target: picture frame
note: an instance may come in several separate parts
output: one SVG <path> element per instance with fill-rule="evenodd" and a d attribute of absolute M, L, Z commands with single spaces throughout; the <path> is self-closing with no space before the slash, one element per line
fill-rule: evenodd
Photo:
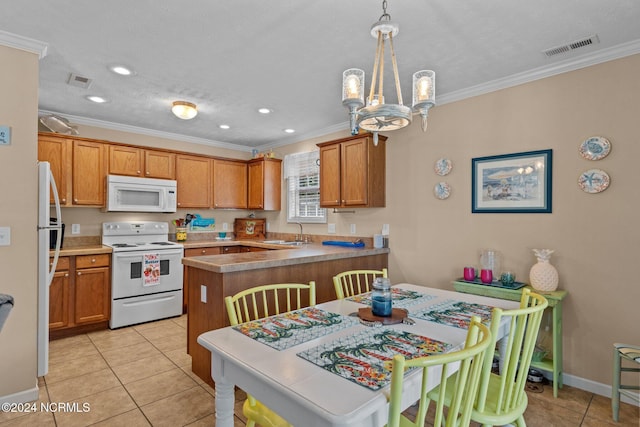
<path fill-rule="evenodd" d="M 472 213 L 552 213 L 552 149 L 542 150 L 474 158 L 472 158 Z"/>

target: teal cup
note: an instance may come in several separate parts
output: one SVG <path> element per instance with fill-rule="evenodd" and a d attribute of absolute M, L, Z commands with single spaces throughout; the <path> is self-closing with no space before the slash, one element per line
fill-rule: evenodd
<path fill-rule="evenodd" d="M 505 272 L 501 274 L 500 278 L 500 282 L 504 285 L 512 285 L 515 281 L 515 274 L 511 272 Z"/>

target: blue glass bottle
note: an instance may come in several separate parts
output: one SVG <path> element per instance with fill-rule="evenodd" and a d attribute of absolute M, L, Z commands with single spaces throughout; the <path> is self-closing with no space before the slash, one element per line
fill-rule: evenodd
<path fill-rule="evenodd" d="M 373 284 L 372 297 L 372 313 L 374 316 L 389 317 L 392 313 L 392 303 L 391 284 L 389 278 L 376 278 Z"/>

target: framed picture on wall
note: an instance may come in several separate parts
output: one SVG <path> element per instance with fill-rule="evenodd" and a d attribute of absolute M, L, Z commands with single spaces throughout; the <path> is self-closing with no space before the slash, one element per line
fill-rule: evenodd
<path fill-rule="evenodd" d="M 472 158 L 472 213 L 552 213 L 552 149 L 475 158 Z"/>

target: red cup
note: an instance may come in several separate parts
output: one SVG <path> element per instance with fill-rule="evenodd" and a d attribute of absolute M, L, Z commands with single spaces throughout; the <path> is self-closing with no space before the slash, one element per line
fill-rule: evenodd
<path fill-rule="evenodd" d="M 482 269 L 481 272 L 480 276 L 482 283 L 488 284 L 492 283 L 493 279 L 492 269 Z"/>
<path fill-rule="evenodd" d="M 475 268 L 473 267 L 464 267 L 464 275 L 463 273 L 464 280 L 469 281 L 474 281 L 475 279 Z"/>

